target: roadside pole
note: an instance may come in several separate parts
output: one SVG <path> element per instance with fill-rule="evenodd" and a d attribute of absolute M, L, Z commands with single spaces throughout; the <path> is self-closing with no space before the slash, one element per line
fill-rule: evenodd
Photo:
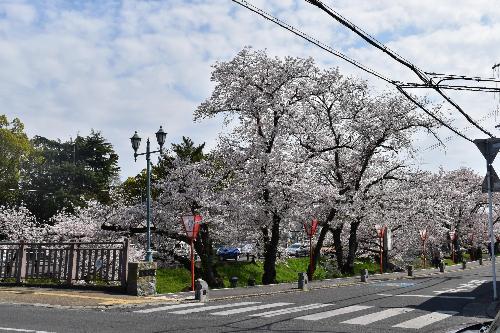
<path fill-rule="evenodd" d="M 496 275 L 495 237 L 493 227 L 492 192 L 500 192 L 500 179 L 493 168 L 492 164 L 500 148 L 500 138 L 490 138 L 488 139 L 478 139 L 474 140 L 474 143 L 478 148 L 486 159 L 487 173 L 482 185 L 482 193 L 488 193 L 488 205 L 489 207 L 488 222 L 490 238 L 490 245 L 492 268 L 492 276 L 493 300 L 497 300 Z"/>
<path fill-rule="evenodd" d="M 492 270 L 492 274 L 493 296 L 493 300 L 497 300 L 496 276 L 496 267 L 495 244 L 495 236 L 493 230 L 492 204 L 492 191 L 491 172 L 492 166 L 487 160 L 487 175 L 488 193 L 489 217 L 488 217 L 490 237 L 491 254 Z"/>
<path fill-rule="evenodd" d="M 313 281 L 313 275 L 315 270 L 313 257 L 312 244 L 312 238 L 314 235 L 317 229 L 318 225 L 318 221 L 315 218 L 310 221 L 304 222 L 303 226 L 306 233 L 309 239 L 309 262 L 308 277 L 309 281 Z"/>
<path fill-rule="evenodd" d="M 194 248 L 194 241 L 196 240 L 202 219 L 201 215 L 194 214 L 190 213 L 185 213 L 181 218 L 181 223 L 184 228 L 187 237 L 190 242 L 191 256 L 191 290 L 195 292 L 195 271 Z"/>

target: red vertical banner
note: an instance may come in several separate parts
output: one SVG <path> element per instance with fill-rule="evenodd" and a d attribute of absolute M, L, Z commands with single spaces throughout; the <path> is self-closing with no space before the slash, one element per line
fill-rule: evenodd
<path fill-rule="evenodd" d="M 423 263 L 423 267 L 426 268 L 426 259 L 425 255 L 426 249 L 426 241 L 428 238 L 428 233 L 427 229 L 422 229 L 424 230 L 419 230 L 420 238 L 422 242 L 422 253 Z"/>
<path fill-rule="evenodd" d="M 383 225 L 378 225 L 378 223 L 375 227 L 377 233 L 377 237 L 379 238 L 380 260 L 380 272 L 382 275 L 383 271 L 383 240 L 385 232 L 385 231 L 387 227 Z"/>
<path fill-rule="evenodd" d="M 312 238 L 317 230 L 318 224 L 318 223 L 317 219 L 312 219 L 311 221 L 305 222 L 304 223 L 304 229 L 309 239 L 309 267 L 308 276 L 309 280 L 312 280 L 313 275 L 314 271 L 313 254 L 312 247 Z"/>
<path fill-rule="evenodd" d="M 451 242 L 451 250 L 453 264 L 455 261 L 455 254 L 454 241 L 456 240 L 457 236 L 457 235 L 456 231 L 452 230 L 454 231 L 450 231 L 449 234 Z"/>
<path fill-rule="evenodd" d="M 186 214 L 181 217 L 181 222 L 184 228 L 187 237 L 190 241 L 191 257 L 191 288 L 194 292 L 195 265 L 194 258 L 194 242 L 197 236 L 202 219 L 201 215 Z"/>

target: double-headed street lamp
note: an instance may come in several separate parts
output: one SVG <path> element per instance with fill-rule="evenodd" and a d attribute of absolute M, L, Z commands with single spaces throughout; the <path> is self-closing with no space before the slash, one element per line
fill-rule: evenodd
<path fill-rule="evenodd" d="M 158 153 L 162 154 L 163 150 L 162 148 L 165 142 L 166 137 L 167 133 L 163 131 L 162 126 L 160 126 L 160 129 L 155 133 L 157 141 L 159 145 L 160 149 L 156 151 L 150 151 L 150 142 L 148 137 L 147 141 L 146 152 L 144 153 L 136 153 L 140 145 L 141 140 L 136 130 L 134 135 L 130 138 L 132 146 L 134 150 L 134 158 L 136 162 L 137 156 L 146 155 L 147 167 L 147 186 L 146 190 L 147 222 L 147 243 L 146 256 L 145 260 L 148 262 L 152 262 L 151 239 L 151 219 L 150 215 L 151 191 L 151 171 L 150 154 L 154 153 Z"/>

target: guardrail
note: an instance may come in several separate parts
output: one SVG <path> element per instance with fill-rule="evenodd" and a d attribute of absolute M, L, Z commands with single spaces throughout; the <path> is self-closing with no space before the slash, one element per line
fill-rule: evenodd
<path fill-rule="evenodd" d="M 129 249 L 129 242 L 127 238 L 122 242 L 36 242 L 0 242 L 0 283 L 14 283 L 21 284 L 28 281 L 32 283 L 46 283 L 46 281 L 69 285 L 80 282 L 93 283 L 119 284 L 123 287 L 126 287 Z"/>

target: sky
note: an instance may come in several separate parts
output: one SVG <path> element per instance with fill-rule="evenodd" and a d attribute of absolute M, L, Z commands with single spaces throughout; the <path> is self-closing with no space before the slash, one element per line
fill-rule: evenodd
<path fill-rule="evenodd" d="M 0 0 L 0 106 L 9 119 L 17 117 L 24 123 L 28 136 L 40 135 L 53 139 L 69 140 L 77 135 L 88 135 L 92 129 L 100 131 L 118 152 L 122 180 L 139 172 L 146 164 L 144 158 L 134 162 L 129 139 L 136 130 L 144 140 L 149 136 L 155 143 L 154 134 L 161 125 L 168 134 L 167 142 L 178 143 L 184 135 L 213 149 L 223 128 L 221 119 L 193 121 L 193 112 L 212 92 L 214 85 L 209 79 L 215 62 L 229 61 L 245 46 L 266 51 L 272 56 L 312 57 L 321 68 L 338 67 L 343 74 L 366 79 L 376 93 L 395 93 L 394 88 L 311 44 L 229 0 L 35 0 Z M 396 52 L 425 71 L 473 76 L 489 77 L 493 76 L 492 66 L 500 62 L 500 7 L 495 1 L 431 0 L 394 1 L 390 0 L 323 0 L 331 7 Z M 394 79 L 419 82 L 415 76 L 304 0 L 247 0 L 252 4 L 305 32 L 333 48 Z M 469 167 L 481 174 L 485 173 L 485 160 L 472 143 L 457 137 L 446 129 L 439 132 L 447 147 L 430 149 L 437 141 L 424 133 L 415 138 L 415 144 L 421 149 L 415 165 L 429 170 Z M 500 134 L 494 126 L 500 122 L 500 116 L 497 112 L 499 98 L 491 93 L 450 91 L 449 95 L 469 114 L 485 128 L 496 135 Z M 485 138 L 484 134 L 471 128 L 463 117 L 431 91 L 413 91 L 437 104 L 441 103 L 453 126 L 461 130 L 470 138 Z"/>

